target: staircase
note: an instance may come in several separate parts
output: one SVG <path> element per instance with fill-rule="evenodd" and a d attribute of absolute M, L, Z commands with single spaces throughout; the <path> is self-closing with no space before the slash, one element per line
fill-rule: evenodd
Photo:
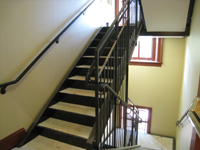
<path fill-rule="evenodd" d="M 128 105 L 128 95 L 127 91 L 128 73 L 128 64 L 136 42 L 137 40 L 138 34 L 142 26 L 138 21 L 134 26 L 130 26 L 129 20 L 130 6 L 131 1 L 127 0 L 125 4 L 110 27 L 102 27 L 95 35 L 86 47 L 81 56 L 77 60 L 73 68 L 68 75 L 64 78 L 59 87 L 44 107 L 23 138 L 18 145 L 22 150 L 41 150 L 68 149 L 72 150 L 91 149 L 107 149 L 137 145 L 137 128 L 139 117 L 135 108 Z M 119 120 L 119 115 L 117 112 L 117 106 L 124 107 L 124 113 L 129 109 L 133 112 L 133 116 L 130 115 L 129 123 L 127 120 L 127 112 L 124 116 L 124 126 L 120 128 L 119 125 L 122 123 L 117 123 L 117 117 Z M 119 26 L 120 22 L 124 26 Z M 138 0 L 136 0 L 137 5 Z"/>
<path fill-rule="evenodd" d="M 90 89 L 85 86 L 85 79 L 86 73 L 94 59 L 94 50 L 109 27 L 105 27 L 100 30 L 74 68 L 66 80 L 62 85 L 59 90 L 50 103 L 47 108 L 43 113 L 40 118 L 34 125 L 34 127 L 27 137 L 27 138 L 23 140 L 23 145 L 22 149 L 26 149 L 30 148 L 37 149 L 38 146 L 47 149 L 48 143 L 57 145 L 61 145 L 64 147 L 70 147 L 70 149 L 86 149 L 86 142 L 92 130 L 95 120 L 95 91 Z M 107 56 L 108 53 L 113 42 L 109 42 L 104 55 Z M 102 55 L 101 60 L 102 64 L 106 57 L 103 56 Z"/>

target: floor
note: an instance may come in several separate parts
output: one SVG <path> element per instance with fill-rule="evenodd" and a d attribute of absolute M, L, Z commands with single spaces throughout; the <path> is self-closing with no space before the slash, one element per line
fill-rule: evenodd
<path fill-rule="evenodd" d="M 40 136 L 38 136 L 30 142 L 25 145 L 24 146 L 20 148 L 15 148 L 11 150 L 84 150 L 84 149 L 74 146 L 64 143 L 53 140 L 39 135 Z"/>
<path fill-rule="evenodd" d="M 173 138 L 170 138 L 159 136 L 149 134 L 139 133 L 138 136 L 138 145 L 142 145 L 140 146 L 150 148 L 157 150 L 173 150 Z"/>

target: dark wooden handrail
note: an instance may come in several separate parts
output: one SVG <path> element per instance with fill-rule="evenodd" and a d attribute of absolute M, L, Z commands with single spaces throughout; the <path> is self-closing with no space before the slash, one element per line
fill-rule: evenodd
<path fill-rule="evenodd" d="M 67 31 L 65 30 L 68 30 L 71 25 L 84 13 L 95 0 L 92 0 L 85 5 L 87 6 L 85 6 L 74 16 L 63 30 L 50 42 L 38 56 L 31 62 L 28 66 L 15 80 L 11 81 L 1 84 L 0 85 L 1 91 L 0 89 L 1 94 L 5 94 L 6 92 L 6 87 L 10 85 L 15 84 L 21 80 L 22 78 L 33 66 L 49 49 L 54 43 L 57 43 L 58 45 L 60 37 Z"/>

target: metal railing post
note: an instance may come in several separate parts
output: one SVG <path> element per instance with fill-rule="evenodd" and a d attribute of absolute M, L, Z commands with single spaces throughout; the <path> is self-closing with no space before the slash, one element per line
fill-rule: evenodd
<path fill-rule="evenodd" d="M 99 86 L 98 88 L 99 82 L 98 74 L 99 70 L 99 54 L 97 49 L 95 52 L 95 82 L 97 86 L 95 90 L 95 108 L 96 124 L 96 146 L 98 150 L 100 149 L 100 144 L 99 146 L 100 140 L 100 129 L 101 127 L 99 121 L 100 121 L 99 118 Z"/>
<path fill-rule="evenodd" d="M 128 73 L 129 61 L 128 57 L 129 59 L 129 38 L 130 32 L 129 34 L 130 30 L 130 0 L 128 3 L 128 11 L 127 16 L 128 14 L 127 19 L 128 19 L 127 24 L 127 32 L 126 39 L 127 37 L 126 46 L 126 63 L 125 61 L 126 67 L 126 80 L 125 84 L 126 82 L 125 87 L 125 102 L 128 103 Z M 124 118 L 125 122 L 124 137 L 125 138 L 124 141 L 124 145 L 125 147 L 127 142 L 125 141 L 127 140 L 126 138 L 127 130 L 126 132 L 127 124 L 127 108 L 125 105 L 125 120 Z"/>
<path fill-rule="evenodd" d="M 138 33 L 137 28 L 138 24 L 137 26 L 138 14 L 138 0 L 136 0 L 136 10 L 135 23 L 135 40 L 137 40 L 137 33 L 138 35 L 137 31 Z"/>
<path fill-rule="evenodd" d="M 114 81 L 115 79 L 114 83 L 115 81 L 115 91 L 118 91 L 118 83 L 117 85 L 118 81 L 117 83 L 118 77 L 118 69 L 117 71 L 118 65 L 118 42 L 116 43 L 115 54 L 115 58 L 114 56 L 115 60 L 115 76 Z M 113 121 L 115 121 L 114 126 L 114 148 L 116 145 L 116 107 L 117 101 L 116 103 L 117 98 L 115 96 L 115 101 L 114 104 L 115 106 L 114 110 L 115 108 L 114 113 L 115 117 L 114 115 L 115 120 Z M 117 40 L 118 34 L 118 22 L 119 24 L 118 20 L 115 25 L 115 40 Z"/>

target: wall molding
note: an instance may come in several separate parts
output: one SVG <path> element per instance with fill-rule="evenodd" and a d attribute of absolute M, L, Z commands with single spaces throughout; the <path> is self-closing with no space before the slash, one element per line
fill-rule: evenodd
<path fill-rule="evenodd" d="M 0 141 L 0 150 L 9 150 L 15 147 L 21 139 L 25 133 L 25 129 L 23 128 L 22 128 L 17 131 L 13 133 L 1 140 Z"/>

